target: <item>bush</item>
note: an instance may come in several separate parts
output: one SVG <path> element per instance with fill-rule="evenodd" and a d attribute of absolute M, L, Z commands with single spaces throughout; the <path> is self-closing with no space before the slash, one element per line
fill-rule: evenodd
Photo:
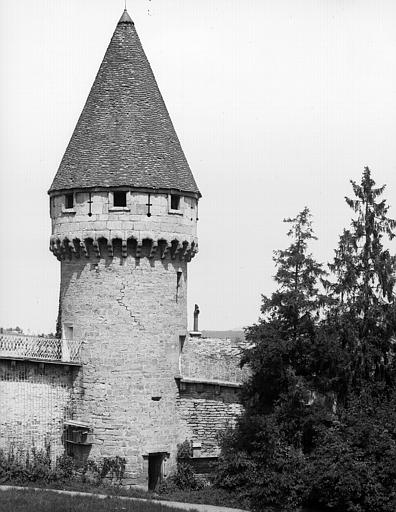
<path fill-rule="evenodd" d="M 118 456 L 111 458 L 105 458 L 101 461 L 88 460 L 85 464 L 80 464 L 70 457 L 66 455 L 60 456 L 53 465 L 51 461 L 50 454 L 50 446 L 48 445 L 44 450 L 40 450 L 34 447 L 28 453 L 16 450 L 12 447 L 7 453 L 0 449 L 0 483 L 10 482 L 20 484 L 32 482 L 45 483 L 57 482 L 64 483 L 74 481 L 80 481 L 83 483 L 90 483 L 94 485 L 101 485 L 105 480 L 107 484 L 114 485 L 122 485 L 122 481 L 124 477 L 126 463 L 125 459 Z"/>
<path fill-rule="evenodd" d="M 353 400 L 347 409 L 340 412 L 340 421 L 322 433 L 320 441 L 311 459 L 310 475 L 311 489 L 309 498 L 311 502 L 330 507 L 335 511 L 368 512 L 393 512 L 396 508 L 396 420 L 395 403 L 391 401 L 376 403 L 362 396 Z"/>
<path fill-rule="evenodd" d="M 43 450 L 39 450 L 33 447 L 30 452 L 25 453 L 21 451 L 16 451 L 13 446 L 7 453 L 0 451 L 0 482 L 3 483 L 8 481 L 12 481 L 17 483 L 41 481 L 46 482 L 50 481 L 54 479 L 54 473 L 51 467 L 50 450 L 49 445 Z"/>
<path fill-rule="evenodd" d="M 301 451 L 288 444 L 271 418 L 257 417 L 253 430 L 248 431 L 250 426 L 240 424 L 240 430 L 231 431 L 222 441 L 222 452 L 214 482 L 217 487 L 230 491 L 238 489 L 238 498 L 243 503 L 247 503 L 252 510 L 261 511 L 265 508 L 274 507 L 283 511 L 295 511 L 302 503 L 307 492 L 306 471 L 306 461 Z M 241 450 L 239 439 L 243 439 L 245 444 Z"/>
<path fill-rule="evenodd" d="M 167 494 L 172 493 L 179 490 L 201 490 L 204 486 L 204 480 L 195 474 L 192 468 L 188 463 L 184 463 L 178 462 L 177 465 L 176 471 L 171 474 L 159 487 L 158 492 L 163 494 Z"/>
<path fill-rule="evenodd" d="M 196 475 L 191 465 L 187 462 L 192 456 L 192 443 L 186 439 L 184 442 L 178 445 L 177 456 L 177 465 L 176 469 L 167 479 L 163 481 L 159 487 L 158 492 L 162 494 L 166 494 L 173 493 L 180 490 L 198 490 L 204 488 L 205 482 L 203 479 Z"/>
<path fill-rule="evenodd" d="M 275 507 L 283 511 L 295 510 L 302 506 L 310 506 L 316 509 L 338 512 L 393 512 L 396 508 L 396 393 L 386 400 L 382 394 L 378 399 L 372 389 L 351 398 L 347 406 L 339 406 L 331 424 L 324 422 L 315 424 L 314 444 L 309 452 L 291 444 L 278 415 L 274 413 L 254 418 L 250 417 L 248 422 L 241 419 L 237 428 L 229 433 L 222 441 L 222 451 L 214 483 L 218 487 L 229 490 L 237 489 L 240 500 L 247 501 L 250 509 L 259 511 L 267 507 Z"/>

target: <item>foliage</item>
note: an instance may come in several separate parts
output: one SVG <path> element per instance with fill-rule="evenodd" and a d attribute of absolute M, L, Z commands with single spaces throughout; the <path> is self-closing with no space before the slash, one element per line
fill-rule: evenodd
<path fill-rule="evenodd" d="M 315 452 L 310 458 L 309 465 L 310 492 L 308 500 L 315 504 L 325 505 L 339 512 L 347 511 L 360 512 L 366 511 L 381 512 L 390 512 L 396 510 L 396 393 L 388 400 L 373 399 L 371 389 L 357 397 L 351 398 L 348 407 L 340 409 L 337 422 L 321 432 Z"/>
<path fill-rule="evenodd" d="M 322 312 L 329 302 L 320 289 L 325 280 L 326 276 L 321 264 L 317 263 L 308 251 L 308 244 L 316 238 L 313 232 L 309 210 L 306 208 L 293 219 L 286 219 L 285 222 L 292 223 L 287 235 L 293 240 L 287 249 L 275 252 L 274 260 L 277 268 L 275 279 L 279 286 L 270 298 L 264 296 L 261 309 L 262 317 L 259 323 L 246 330 L 246 337 L 251 345 L 244 351 L 242 364 L 248 364 L 252 372 L 251 377 L 243 389 L 243 399 L 246 410 L 244 420 L 249 426 L 251 417 L 253 426 L 258 416 L 265 414 L 273 414 L 283 425 L 282 431 L 286 441 L 297 448 L 303 446 L 305 450 L 309 450 L 313 433 L 311 424 L 317 408 L 325 408 L 332 405 L 332 395 L 337 383 L 330 360 L 334 359 L 334 342 L 327 336 L 320 336 L 318 327 Z M 323 401 L 315 400 L 315 407 L 307 408 L 307 404 L 319 396 L 323 396 Z M 249 432 L 244 432 L 243 442 L 249 442 Z M 326 394 L 331 398 L 326 401 Z"/>
<path fill-rule="evenodd" d="M 177 465 L 176 470 L 170 474 L 168 478 L 161 483 L 158 490 L 159 494 L 168 494 L 180 490 L 186 491 L 199 490 L 203 488 L 205 484 L 203 479 L 196 475 L 191 465 L 187 463 L 178 462 Z"/>
<path fill-rule="evenodd" d="M 272 415 L 268 414 L 248 418 L 244 417 L 239 424 L 239 428 L 224 438 L 222 454 L 214 483 L 219 487 L 231 491 L 238 488 L 240 498 L 254 510 L 261 510 L 265 507 L 282 507 L 282 510 L 294 511 L 302 504 L 306 491 L 305 470 L 306 462 L 300 450 L 289 444 L 276 423 Z M 243 446 L 243 438 L 246 441 Z"/>
<path fill-rule="evenodd" d="M 175 492 L 179 490 L 187 491 L 196 490 L 201 490 L 204 486 L 204 480 L 196 475 L 192 467 L 188 462 L 188 459 L 192 457 L 192 443 L 187 440 L 177 446 L 177 463 L 176 470 L 169 475 L 170 476 L 159 485 L 159 494 L 167 494 Z"/>
<path fill-rule="evenodd" d="M 395 221 L 389 218 L 387 202 L 380 198 L 385 187 L 376 188 L 369 169 L 365 168 L 360 185 L 352 181 L 355 199 L 345 198 L 355 215 L 350 227 L 342 233 L 328 276 L 308 251 L 309 244 L 315 240 L 308 209 L 304 208 L 294 219 L 285 219 L 291 226 L 288 235 L 292 240 L 288 248 L 274 253 L 278 289 L 269 297 L 263 296 L 260 321 L 246 330 L 246 337 L 250 344 L 243 354 L 242 364 L 248 364 L 252 375 L 242 391 L 245 411 L 234 430 L 223 439 L 221 456 L 215 484 L 224 489 L 239 489 L 240 496 L 248 501 L 251 508 L 258 511 L 270 506 L 290 511 L 305 505 L 338 511 L 363 512 L 389 512 L 396 509 L 396 309 L 394 289 L 396 272 L 396 259 L 383 244 L 394 237 Z"/>
<path fill-rule="evenodd" d="M 32 482 L 39 481 L 50 481 L 56 477 L 56 474 L 52 471 L 49 447 L 48 445 L 45 450 L 37 450 L 34 446 L 30 452 L 26 453 L 17 452 L 13 447 L 6 453 L 0 449 L 0 482 L 3 483 L 9 481 L 20 483 L 28 481 Z"/>
<path fill-rule="evenodd" d="M 193 455 L 192 442 L 186 439 L 185 441 L 177 446 L 177 460 L 180 461 L 187 458 L 191 458 Z"/>
<path fill-rule="evenodd" d="M 12 482 L 18 484 L 33 482 L 41 483 L 62 482 L 64 483 L 75 480 L 83 482 L 88 482 L 95 485 L 101 485 L 105 481 L 110 484 L 121 485 L 124 476 L 126 459 L 117 456 L 113 458 L 105 458 L 101 461 L 89 460 L 82 464 L 78 462 L 74 459 L 66 455 L 59 456 L 54 464 L 51 462 L 50 451 L 50 445 L 47 445 L 44 450 L 39 450 L 34 447 L 28 452 L 17 451 L 12 447 L 6 452 L 0 450 L 0 483 Z"/>
<path fill-rule="evenodd" d="M 111 458 L 107 457 L 103 459 L 100 470 L 100 475 L 101 481 L 106 478 L 119 485 L 121 485 L 124 477 L 126 464 L 126 459 L 118 456 Z"/>
<path fill-rule="evenodd" d="M 336 302 L 329 316 L 329 323 L 335 332 L 339 333 L 339 339 L 345 350 L 348 362 L 349 378 L 348 386 L 352 392 L 359 392 L 367 381 L 380 383 L 384 382 L 391 387 L 395 387 L 395 349 L 394 338 L 396 334 L 396 310 L 394 294 L 396 259 L 384 245 L 384 237 L 393 240 L 396 222 L 387 216 L 389 207 L 384 199 L 379 199 L 386 187 L 376 188 L 369 169 L 366 166 L 360 185 L 351 182 L 356 199 L 346 198 L 347 203 L 358 216 L 351 223 L 351 228 L 342 233 L 333 263 L 329 265 L 335 277 L 335 282 L 329 287 Z"/>

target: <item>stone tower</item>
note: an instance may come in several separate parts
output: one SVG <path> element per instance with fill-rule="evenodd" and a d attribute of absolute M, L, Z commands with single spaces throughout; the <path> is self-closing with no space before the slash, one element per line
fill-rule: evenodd
<path fill-rule="evenodd" d="M 75 430 L 86 428 L 91 435 L 82 442 L 75 441 L 74 454 L 84 457 L 126 457 L 126 473 L 131 483 L 143 484 L 161 467 L 163 472 L 174 464 L 177 445 L 187 437 L 177 406 L 178 390 L 175 378 L 179 372 L 180 351 L 187 332 L 187 264 L 197 251 L 196 227 L 199 192 L 130 16 L 125 10 L 117 25 L 83 110 L 49 191 L 52 226 L 50 249 L 61 263 L 61 280 L 58 328 L 64 338 L 82 339 L 82 363 L 73 416 Z"/>

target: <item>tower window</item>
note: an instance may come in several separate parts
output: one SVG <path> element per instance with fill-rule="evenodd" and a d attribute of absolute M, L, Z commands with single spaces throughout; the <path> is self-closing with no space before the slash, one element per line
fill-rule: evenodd
<path fill-rule="evenodd" d="M 65 195 L 65 208 L 68 209 L 72 209 L 74 206 L 74 194 L 72 193 L 70 193 Z"/>
<path fill-rule="evenodd" d="M 171 197 L 171 209 L 174 210 L 179 210 L 180 208 L 180 197 L 181 196 L 172 194 Z"/>
<path fill-rule="evenodd" d="M 125 207 L 127 206 L 126 191 L 115 191 L 113 194 L 113 206 L 116 207 Z"/>
<path fill-rule="evenodd" d="M 176 302 L 178 302 L 180 286 L 181 286 L 182 271 L 177 271 L 176 291 Z"/>
<path fill-rule="evenodd" d="M 72 340 L 73 340 L 73 325 L 69 324 L 64 324 L 63 327 L 63 339 Z"/>
<path fill-rule="evenodd" d="M 186 338 L 186 336 L 184 335 L 180 335 L 179 338 L 179 353 L 180 355 L 183 351 L 184 346 Z"/>

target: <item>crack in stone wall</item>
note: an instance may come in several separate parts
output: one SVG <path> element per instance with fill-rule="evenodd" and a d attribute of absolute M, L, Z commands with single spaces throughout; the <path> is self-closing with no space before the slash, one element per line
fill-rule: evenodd
<path fill-rule="evenodd" d="M 122 307 L 124 307 L 127 312 L 132 319 L 135 326 L 140 324 L 136 317 L 133 314 L 128 305 L 124 302 L 125 296 L 126 284 L 123 282 L 121 286 L 120 291 L 121 297 L 116 299 L 118 304 Z"/>

